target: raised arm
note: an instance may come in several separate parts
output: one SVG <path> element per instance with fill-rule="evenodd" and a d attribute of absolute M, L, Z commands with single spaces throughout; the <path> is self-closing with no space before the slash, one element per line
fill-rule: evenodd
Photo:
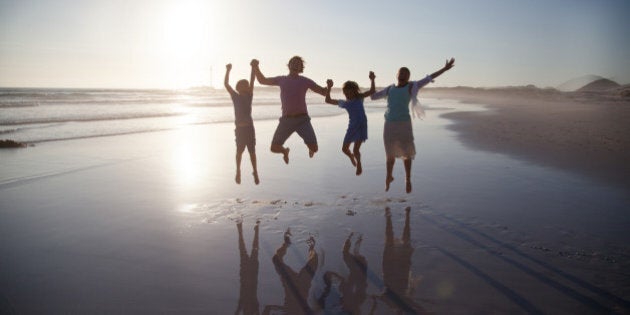
<path fill-rule="evenodd" d="M 448 70 L 450 70 L 454 65 L 455 59 L 453 58 L 449 59 L 451 60 L 446 60 L 445 66 L 437 71 L 431 74 L 431 78 L 434 79 L 436 78 Z"/>
<path fill-rule="evenodd" d="M 253 67 L 252 68 L 250 74 L 250 90 L 253 95 L 253 93 L 255 82 L 255 71 Z"/>
<path fill-rule="evenodd" d="M 317 84 L 315 84 L 309 88 L 314 92 L 323 96 L 326 96 L 327 90 L 326 88 L 322 87 Z"/>
<path fill-rule="evenodd" d="M 260 84 L 267 85 L 275 85 L 274 81 L 265 77 L 262 73 L 259 68 L 259 62 L 257 59 L 253 59 L 250 64 L 252 67 L 253 72 L 256 78 Z"/>
<path fill-rule="evenodd" d="M 339 100 L 337 100 L 331 99 L 330 94 L 331 90 L 333 86 L 333 81 L 330 79 L 328 79 L 327 82 L 327 86 L 325 98 L 325 102 L 332 105 L 339 105 Z"/>
<path fill-rule="evenodd" d="M 229 78 L 230 72 L 232 68 L 232 64 L 230 63 L 226 65 L 226 71 L 224 81 L 224 86 L 226 89 L 230 94 L 234 94 L 235 92 L 229 83 Z"/>
<path fill-rule="evenodd" d="M 370 96 L 375 93 L 375 77 L 374 72 L 370 71 L 369 74 L 369 78 L 371 82 L 370 90 L 367 91 L 361 94 L 361 97 L 365 98 L 366 97 Z"/>

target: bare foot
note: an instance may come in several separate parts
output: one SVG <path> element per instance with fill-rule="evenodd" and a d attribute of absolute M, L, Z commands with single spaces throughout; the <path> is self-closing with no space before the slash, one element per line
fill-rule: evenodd
<path fill-rule="evenodd" d="M 412 185 L 409 179 L 408 181 L 407 179 L 406 184 L 406 193 L 411 193 L 412 189 Z"/>
<path fill-rule="evenodd" d="M 314 155 L 315 153 L 316 152 L 310 149 L 309 150 L 309 158 L 312 158 Z"/>
<path fill-rule="evenodd" d="M 237 171 L 235 178 L 235 182 L 238 184 L 242 183 L 241 182 L 241 175 L 240 171 Z"/>
<path fill-rule="evenodd" d="M 288 227 L 284 234 L 284 243 L 287 244 L 291 244 L 291 242 L 290 238 L 292 235 L 290 231 L 290 227 L 289 229 Z"/>
<path fill-rule="evenodd" d="M 358 176 L 362 174 L 362 166 L 361 162 L 358 162 L 356 166 L 356 175 Z"/>
<path fill-rule="evenodd" d="M 393 177 L 390 177 L 386 178 L 386 189 L 384 190 L 388 191 L 390 187 L 390 183 L 393 182 L 394 178 Z"/>
<path fill-rule="evenodd" d="M 260 183 L 259 179 L 258 174 L 257 172 L 253 172 L 252 175 L 253 175 L 255 184 L 258 185 Z"/>
<path fill-rule="evenodd" d="M 288 147 L 284 150 L 283 155 L 283 159 L 286 164 L 289 164 L 289 151 L 290 151 Z"/>
<path fill-rule="evenodd" d="M 307 241 L 307 245 L 309 246 L 309 250 L 313 250 L 316 242 L 313 236 L 310 236 L 308 240 Z"/>

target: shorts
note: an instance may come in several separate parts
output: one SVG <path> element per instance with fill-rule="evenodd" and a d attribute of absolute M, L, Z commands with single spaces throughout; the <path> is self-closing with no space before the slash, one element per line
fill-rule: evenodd
<path fill-rule="evenodd" d="M 311 124 L 309 115 L 305 115 L 296 117 L 282 117 L 279 119 L 279 123 L 275 131 L 272 141 L 272 145 L 283 145 L 288 138 L 295 132 L 303 139 L 305 144 L 317 144 L 317 141 L 314 130 Z"/>
<path fill-rule="evenodd" d="M 249 125 L 247 126 L 237 126 L 235 129 L 235 139 L 237 147 L 246 147 L 250 153 L 254 153 L 256 142 L 255 134 L 255 130 L 253 125 Z"/>

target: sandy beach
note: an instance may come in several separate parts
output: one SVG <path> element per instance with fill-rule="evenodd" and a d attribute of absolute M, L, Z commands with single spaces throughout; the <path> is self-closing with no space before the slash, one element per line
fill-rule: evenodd
<path fill-rule="evenodd" d="M 267 150 L 277 121 L 255 121 L 261 185 L 254 185 L 248 158 L 244 155 L 242 185 L 234 183 L 233 123 L 190 125 L 175 130 L 41 143 L 24 149 L 0 151 L 0 313 L 127 313 L 230 314 L 234 312 L 280 314 L 360 312 L 366 314 L 416 313 L 455 314 L 527 314 L 630 313 L 630 243 L 627 186 L 620 185 L 615 174 L 620 160 L 628 155 L 625 125 L 593 123 L 595 112 L 570 110 L 570 120 L 551 120 L 563 115 L 563 106 L 549 112 L 546 103 L 533 102 L 526 107 L 516 101 L 508 108 L 480 98 L 465 105 L 446 98 L 421 100 L 428 108 L 426 120 L 413 122 L 418 154 L 413 166 L 413 193 L 405 194 L 401 161 L 396 163 L 391 191 L 384 192 L 385 163 L 382 139 L 383 119 L 381 110 L 368 113 L 369 139 L 362 147 L 364 171 L 359 177 L 340 150 L 347 119 L 345 115 L 312 118 L 321 149 L 312 160 L 297 136 L 290 137 L 291 160 L 289 165 Z M 620 138 L 586 145 L 569 140 L 593 129 L 594 140 L 619 131 Z M 556 124 L 562 130 L 585 120 L 584 128 L 555 133 L 560 138 L 548 137 L 542 126 Z M 597 158 L 600 176 L 592 176 L 584 163 Z M 625 114 L 611 109 L 611 121 L 624 121 Z"/>
<path fill-rule="evenodd" d="M 457 122 L 451 128 L 459 133 L 459 138 L 472 148 L 509 154 L 536 163 L 580 173 L 601 181 L 605 184 L 612 184 L 630 190 L 630 167 L 627 162 L 630 158 L 630 98 L 621 95 L 621 90 L 564 93 L 549 89 L 540 89 L 532 87 L 519 87 L 517 88 L 477 89 L 467 89 L 461 88 L 428 90 L 426 94 L 435 97 L 448 97 L 471 103 L 485 104 L 489 111 L 448 113 L 444 116 Z"/>

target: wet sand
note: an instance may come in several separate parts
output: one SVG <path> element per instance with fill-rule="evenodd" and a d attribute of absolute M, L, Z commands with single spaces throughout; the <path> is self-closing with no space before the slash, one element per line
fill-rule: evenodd
<path fill-rule="evenodd" d="M 460 139 L 471 148 L 504 153 L 543 165 L 580 173 L 595 179 L 630 190 L 630 102 L 630 98 L 618 96 L 615 92 L 568 93 L 530 88 L 498 89 L 454 89 L 429 90 L 426 96 L 451 98 L 472 103 L 483 104 L 491 110 L 484 112 L 456 112 L 443 115 L 457 123 L 449 127 L 458 132 Z"/>
<path fill-rule="evenodd" d="M 386 315 L 399 311 L 445 314 L 462 313 L 625 313 L 630 309 L 630 266 L 628 193 L 569 172 L 523 162 L 504 155 L 463 147 L 441 114 L 473 108 L 469 105 L 427 99 L 423 102 L 432 108 L 424 121 L 413 121 L 418 152 L 412 172 L 413 194 L 404 193 L 402 163 L 396 163 L 391 191 L 384 192 L 385 164 L 382 138 L 383 118 L 381 109 L 369 112 L 369 140 L 362 146 L 363 174 L 358 177 L 340 148 L 348 117 L 344 116 L 313 118 L 321 150 L 311 160 L 303 143 L 295 136 L 289 139 L 291 158 L 289 166 L 267 149 L 277 121 L 256 121 L 257 147 L 260 185 L 253 184 L 247 153 L 243 157 L 242 184 L 234 183 L 233 124 L 190 126 L 170 131 L 43 143 L 23 149 L 0 152 L 0 313 L 215 313 L 325 313 L 340 314 L 344 309 Z"/>

